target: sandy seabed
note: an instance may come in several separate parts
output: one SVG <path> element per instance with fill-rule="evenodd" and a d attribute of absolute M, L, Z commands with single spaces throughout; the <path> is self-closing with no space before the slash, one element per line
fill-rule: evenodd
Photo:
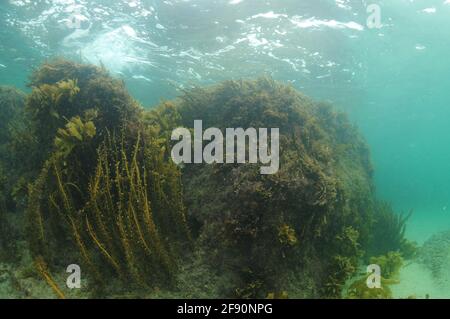
<path fill-rule="evenodd" d="M 447 258 L 448 266 L 449 271 L 440 272 L 440 277 L 436 278 L 428 267 L 418 261 L 407 262 L 400 271 L 399 284 L 391 286 L 392 293 L 394 298 L 417 298 L 446 299 L 450 298 L 450 258 Z M 406 237 L 410 240 L 415 241 L 421 246 L 434 235 L 443 232 L 450 230 L 450 211 L 444 209 L 440 211 L 431 213 L 427 212 L 418 212 L 414 213 L 407 226 L 407 230 Z M 442 247 L 443 251 L 450 248 Z"/>
<path fill-rule="evenodd" d="M 424 299 L 428 298 L 433 299 L 445 299 L 450 298 L 450 281 L 444 282 L 439 281 L 435 278 L 433 276 L 430 270 L 425 266 L 416 262 L 412 262 L 404 265 L 400 272 L 399 284 L 393 285 L 391 286 L 392 294 L 395 299 L 404 299 L 411 298 Z"/>

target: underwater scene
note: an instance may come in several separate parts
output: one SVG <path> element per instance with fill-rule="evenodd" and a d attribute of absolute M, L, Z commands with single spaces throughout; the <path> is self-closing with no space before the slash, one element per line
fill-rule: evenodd
<path fill-rule="evenodd" d="M 450 299 L 450 31 L 450 0 L 0 0 L 0 299 L 404 299 Z"/>

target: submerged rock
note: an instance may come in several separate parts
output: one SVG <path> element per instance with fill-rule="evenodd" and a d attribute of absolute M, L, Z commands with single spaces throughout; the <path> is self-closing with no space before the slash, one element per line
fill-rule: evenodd
<path fill-rule="evenodd" d="M 346 280 L 355 273 L 362 258 L 369 259 L 368 251 L 379 239 L 380 233 L 388 239 L 379 250 L 383 253 L 397 249 L 403 237 L 404 219 L 393 218 L 393 211 L 385 209 L 379 214 L 373 190 L 370 154 L 364 139 L 343 113 L 335 111 L 331 105 L 314 101 L 291 87 L 266 78 L 250 81 L 227 81 L 212 87 L 188 90 L 175 101 L 167 102 L 152 110 L 144 110 L 127 92 L 123 82 L 110 76 L 103 68 L 57 59 L 40 67 L 31 75 L 32 92 L 27 96 L 20 130 L 10 137 L 11 156 L 16 163 L 10 173 L 17 178 L 12 189 L 0 189 L 0 195 L 13 196 L 17 211 L 26 210 L 26 222 L 21 221 L 21 237 L 26 237 L 31 260 L 22 268 L 33 269 L 32 278 L 46 284 L 59 297 L 69 296 L 64 289 L 67 265 L 75 263 L 81 266 L 86 286 L 81 296 L 110 297 L 124 296 L 145 297 L 204 297 L 277 298 L 340 297 Z M 177 166 L 171 158 L 171 133 L 176 127 L 193 128 L 195 120 L 202 120 L 204 128 L 256 128 L 279 128 L 279 170 L 269 175 L 261 174 L 260 168 L 267 163 L 239 164 L 189 164 Z"/>
<path fill-rule="evenodd" d="M 342 285 L 350 274 L 355 271 L 363 247 L 368 244 L 372 210 L 372 170 L 368 148 L 358 131 L 348 120 L 344 114 L 336 111 L 328 103 L 318 103 L 298 92 L 293 88 L 264 77 L 255 81 L 230 81 L 208 88 L 198 88 L 187 92 L 176 101 L 164 104 L 161 108 L 168 110 L 174 108 L 179 114 L 179 125 L 193 129 L 194 120 L 202 120 L 204 129 L 214 127 L 223 131 L 227 128 L 280 128 L 280 170 L 274 175 L 261 175 L 260 164 L 190 164 L 185 166 L 182 172 L 189 223 L 205 258 L 204 262 L 230 280 L 222 292 L 227 296 L 248 297 L 265 297 L 269 294 L 303 297 L 326 296 L 339 297 Z"/>

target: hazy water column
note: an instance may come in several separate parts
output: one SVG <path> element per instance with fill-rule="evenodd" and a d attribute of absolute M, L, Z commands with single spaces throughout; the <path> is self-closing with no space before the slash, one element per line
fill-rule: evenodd
<path fill-rule="evenodd" d="M 399 209 L 414 209 L 416 213 L 415 219 L 445 228 L 450 225 L 450 82 L 450 62 L 447 57 L 450 51 L 450 6 L 440 1 L 432 1 L 413 3 L 402 2 L 396 3 L 384 1 L 382 9 L 385 25 L 378 34 L 372 34 L 366 37 L 368 50 L 367 61 L 368 74 L 366 86 L 367 94 L 365 105 L 359 113 L 357 121 L 362 128 L 371 146 L 375 162 L 377 187 L 381 197 L 391 201 Z"/>

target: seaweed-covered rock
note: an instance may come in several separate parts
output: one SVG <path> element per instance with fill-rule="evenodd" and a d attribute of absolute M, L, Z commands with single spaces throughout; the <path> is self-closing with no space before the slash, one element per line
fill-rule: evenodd
<path fill-rule="evenodd" d="M 58 131 L 66 126 L 69 121 L 76 117 L 95 117 L 95 123 L 97 130 L 96 145 L 105 138 L 107 130 L 111 131 L 121 127 L 131 129 L 139 120 L 141 109 L 137 102 L 129 95 L 123 82 L 109 75 L 105 69 L 91 65 L 79 64 L 62 59 L 58 59 L 44 64 L 33 72 L 30 83 L 33 92 L 28 96 L 25 109 L 27 118 L 29 122 L 27 126 L 28 134 L 33 136 L 32 140 L 36 146 L 29 162 L 29 166 L 39 169 L 54 148 L 55 137 Z M 30 138 L 25 143 L 30 144 Z"/>
<path fill-rule="evenodd" d="M 7 86 L 0 86 L 0 107 L 2 111 L 0 117 L 2 142 L 5 136 L 8 136 L 8 131 L 11 126 L 7 124 L 15 120 L 17 121 L 20 117 L 23 111 L 24 103 L 26 97 L 25 93 L 13 87 Z"/>
<path fill-rule="evenodd" d="M 127 92 L 123 82 L 110 76 L 103 68 L 57 59 L 42 66 L 31 75 L 32 91 L 26 99 L 23 115 L 10 136 L 9 153 L 16 167 L 0 162 L 0 169 L 11 171 L 14 182 L 1 182 L 20 208 L 26 207 L 26 234 L 35 270 L 60 298 L 65 294 L 59 275 L 70 264 L 79 263 L 89 284 L 88 291 L 98 297 L 122 296 L 222 297 L 302 297 L 340 297 L 346 280 L 356 272 L 361 257 L 368 259 L 368 252 L 378 237 L 374 233 L 374 227 L 387 229 L 391 234 L 383 249 L 396 250 L 403 238 L 404 220 L 395 218 L 391 210 L 379 210 L 373 197 L 372 170 L 368 148 L 358 131 L 343 114 L 334 110 L 331 105 L 314 101 L 290 87 L 265 78 L 254 81 L 228 81 L 215 86 L 187 91 L 177 100 L 164 103 L 154 110 L 144 111 Z M 195 120 L 202 120 L 204 128 L 280 128 L 280 169 L 271 175 L 261 175 L 261 164 L 217 164 L 175 165 L 171 158 L 172 130 L 180 126 L 192 129 Z"/>
<path fill-rule="evenodd" d="M 335 111 L 327 103 L 317 103 L 290 87 L 265 78 L 254 81 L 228 81 L 210 88 L 199 88 L 189 91 L 172 103 L 165 103 L 161 109 L 175 109 L 179 114 L 179 125 L 192 129 L 195 120 L 203 120 L 203 128 L 216 127 L 223 131 L 227 128 L 280 128 L 280 170 L 274 175 L 260 175 L 260 164 L 218 164 L 186 165 L 183 170 L 183 180 L 189 220 L 201 250 L 205 251 L 206 262 L 218 272 L 230 278 L 228 286 L 223 288 L 225 296 L 254 297 L 266 297 L 268 293 L 280 293 L 286 291 L 291 296 L 339 296 L 343 283 L 356 269 L 362 246 L 368 242 L 371 223 L 372 189 L 370 156 L 364 140 L 343 114 Z M 306 286 L 304 281 L 291 282 L 292 274 L 313 279 Z M 303 293 L 295 294 L 300 286 Z"/>
<path fill-rule="evenodd" d="M 10 87 L 0 86 L 0 145 L 10 140 L 13 131 L 18 122 L 19 122 L 23 112 L 25 97 L 24 93 L 14 88 Z M 5 155 L 2 151 L 0 155 Z"/>
<path fill-rule="evenodd" d="M 185 221 L 179 169 L 170 161 L 157 134 L 153 134 L 152 128 L 143 126 L 141 117 L 142 109 L 128 94 L 122 82 L 109 76 L 105 70 L 94 66 L 78 64 L 58 59 L 36 70 L 32 77 L 33 90 L 27 100 L 26 113 L 30 130 L 36 145 L 31 174 L 27 174 L 30 185 L 27 200 L 27 232 L 32 255 L 39 271 L 52 287 L 56 287 L 49 274 L 56 269 L 61 269 L 74 262 L 83 267 L 91 280 L 93 291 L 110 288 L 111 278 L 118 278 L 116 291 L 171 285 L 177 264 L 178 255 L 189 243 L 189 234 Z M 62 295 L 60 288 L 55 290 L 58 295 Z"/>
<path fill-rule="evenodd" d="M 17 160 L 11 150 L 11 145 L 14 134 L 22 124 L 25 94 L 15 88 L 0 86 L 0 261 L 8 260 L 9 261 L 14 260 L 16 242 L 19 236 L 17 228 L 17 225 L 11 225 L 10 216 L 15 207 L 13 197 L 14 186 L 17 181 L 17 177 L 15 169 L 17 166 Z"/>
<path fill-rule="evenodd" d="M 19 131 L 23 126 L 23 114 L 26 95 L 22 92 L 12 87 L 8 87 L 0 86 L 0 168 L 2 175 L 0 183 L 2 183 L 3 188 L 0 197 L 3 197 L 4 203 L 8 209 L 12 209 L 11 193 L 14 185 L 17 180 L 16 170 L 17 164 L 17 158 L 16 158 L 12 148 L 12 141 L 17 131 Z"/>

